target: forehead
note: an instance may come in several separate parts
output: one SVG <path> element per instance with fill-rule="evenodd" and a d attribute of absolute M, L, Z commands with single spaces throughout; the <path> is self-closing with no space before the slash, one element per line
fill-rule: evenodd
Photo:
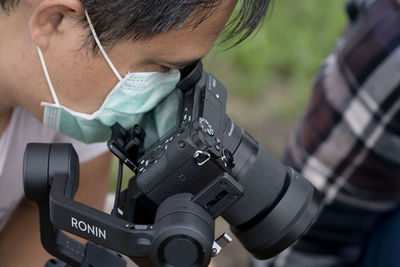
<path fill-rule="evenodd" d="M 150 40 L 138 42 L 144 47 L 142 48 L 155 56 L 166 58 L 172 57 L 176 59 L 181 58 L 187 60 L 189 57 L 194 59 L 203 57 L 210 50 L 229 19 L 236 5 L 237 0 L 224 0 L 219 3 L 218 6 L 212 8 L 204 21 L 194 27 L 195 22 L 204 14 L 200 9 L 199 13 L 195 11 L 184 25 L 177 30 L 172 30 L 166 33 L 163 33 Z"/>

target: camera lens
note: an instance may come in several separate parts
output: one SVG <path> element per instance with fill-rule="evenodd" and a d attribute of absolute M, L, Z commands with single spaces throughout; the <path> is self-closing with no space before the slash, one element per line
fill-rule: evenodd
<path fill-rule="evenodd" d="M 320 195 L 303 177 L 295 177 L 299 174 L 294 175 L 294 170 L 288 172 L 288 183 L 277 202 L 276 205 L 261 213 L 256 216 L 246 224 L 230 227 L 249 252 L 259 259 L 265 259 L 273 257 L 288 247 L 302 235 L 307 231 L 314 221 L 318 212 L 320 199 Z M 289 173 L 293 171 L 292 175 Z"/>
<path fill-rule="evenodd" d="M 305 179 L 292 169 L 283 165 L 269 154 L 261 145 L 242 130 L 241 141 L 233 156 L 235 160 L 237 173 L 236 178 L 243 187 L 244 196 L 227 210 L 223 213 L 223 217 L 231 226 L 232 231 L 242 243 L 246 249 L 259 259 L 265 259 L 275 256 L 294 242 L 311 226 L 318 212 L 320 199 L 319 192 Z"/>

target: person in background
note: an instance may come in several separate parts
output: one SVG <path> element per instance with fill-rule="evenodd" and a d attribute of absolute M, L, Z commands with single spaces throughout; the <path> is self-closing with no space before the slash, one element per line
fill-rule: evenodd
<path fill-rule="evenodd" d="M 350 23 L 332 54 L 328 56 L 316 79 L 310 102 L 296 131 L 290 140 L 284 158 L 285 163 L 297 169 L 323 193 L 323 200 L 319 217 L 314 226 L 295 244 L 270 261 L 254 261 L 252 266 L 297 267 L 344 267 L 348 266 L 375 267 L 389 267 L 400 266 L 400 231 L 399 201 L 400 197 L 400 0 L 353 0 L 348 2 L 347 7 Z"/>

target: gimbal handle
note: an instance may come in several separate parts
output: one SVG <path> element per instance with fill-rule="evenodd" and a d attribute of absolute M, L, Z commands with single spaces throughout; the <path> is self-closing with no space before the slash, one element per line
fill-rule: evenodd
<path fill-rule="evenodd" d="M 142 257 L 148 259 L 149 255 L 149 247 L 137 245 L 138 239 L 143 238 L 152 239 L 153 226 L 141 226 L 129 225 L 125 221 L 72 200 L 79 186 L 79 162 L 78 157 L 71 144 L 28 144 L 24 159 L 24 186 L 26 199 L 37 202 L 39 209 L 41 240 L 44 248 L 52 255 L 73 266 L 84 266 L 95 250 L 102 249 L 103 257 L 91 257 L 102 260 L 102 266 L 125 266 L 125 261 L 116 254 L 91 243 L 84 245 L 62 233 L 59 228 L 132 257 Z"/>

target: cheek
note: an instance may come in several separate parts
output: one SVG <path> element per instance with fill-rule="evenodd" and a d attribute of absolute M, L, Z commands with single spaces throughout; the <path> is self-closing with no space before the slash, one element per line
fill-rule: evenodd
<path fill-rule="evenodd" d="M 104 64 L 104 60 L 98 59 L 87 59 L 80 57 L 70 67 L 69 72 L 64 66 L 62 76 L 59 82 L 60 94 L 55 87 L 55 89 L 60 102 L 64 106 L 76 111 L 89 114 L 94 112 L 99 109 L 107 96 L 118 82 L 118 80 L 108 66 L 109 65 Z"/>

